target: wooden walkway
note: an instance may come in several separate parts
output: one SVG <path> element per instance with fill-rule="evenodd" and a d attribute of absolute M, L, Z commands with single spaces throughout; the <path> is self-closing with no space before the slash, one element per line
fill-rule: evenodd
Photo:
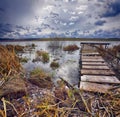
<path fill-rule="evenodd" d="M 114 85 L 120 85 L 120 82 L 113 71 L 110 69 L 108 65 L 105 61 L 97 51 L 96 48 L 95 49 L 93 45 L 92 47 L 92 44 L 91 44 L 81 43 L 80 60 L 80 89 L 82 90 L 94 92 L 107 93 L 109 90 L 110 89 L 114 87 Z M 110 45 L 107 43 L 108 44 L 104 43 L 99 45 L 99 43 L 97 43 L 98 47 L 102 45 L 103 47 L 104 45 L 106 49 L 106 45 Z M 93 44 L 94 46 L 95 43 Z"/>

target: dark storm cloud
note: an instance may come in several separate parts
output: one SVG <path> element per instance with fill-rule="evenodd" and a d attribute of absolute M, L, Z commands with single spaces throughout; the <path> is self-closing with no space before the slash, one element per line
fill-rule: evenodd
<path fill-rule="evenodd" d="M 120 14 L 120 1 L 115 1 L 115 2 L 108 4 L 108 7 L 106 11 L 102 16 L 103 17 L 112 17 L 116 16 Z"/>
<path fill-rule="evenodd" d="M 52 18 L 58 17 L 60 15 L 57 13 L 51 12 L 50 14 Z"/>
<path fill-rule="evenodd" d="M 104 2 L 104 0 L 98 0 L 98 2 Z"/>
<path fill-rule="evenodd" d="M 78 37 L 79 35 L 78 31 L 76 30 L 72 32 L 71 35 L 73 37 Z"/>
<path fill-rule="evenodd" d="M 41 32 L 41 28 L 37 28 L 35 29 L 39 32 Z"/>
<path fill-rule="evenodd" d="M 106 22 L 105 20 L 100 20 L 96 22 L 95 21 L 95 25 L 101 26 L 105 24 L 103 23 L 107 23 Z"/>
<path fill-rule="evenodd" d="M 13 30 L 13 26 L 10 24 L 0 24 L 0 30 L 6 32 L 15 32 Z"/>
<path fill-rule="evenodd" d="M 5 13 L 3 17 L 4 17 L 3 21 L 1 22 L 9 22 L 13 24 L 21 22 L 23 19 L 28 18 L 29 18 L 30 21 L 32 19 L 30 19 L 32 15 L 34 14 L 34 10 L 37 5 L 38 8 L 38 3 L 40 8 L 41 8 L 44 3 L 44 1 L 41 2 L 41 0 L 11 0 L 13 1 L 9 0 L 0 0 L 0 7 L 3 12 L 4 8 L 6 12 Z"/>
<path fill-rule="evenodd" d="M 105 38 L 103 37 L 112 38 L 116 38 L 120 37 L 119 33 L 120 31 L 120 29 L 115 29 L 111 31 L 106 31 L 101 29 L 94 32 L 94 36 L 95 38 L 97 34 L 98 37 Z"/>
<path fill-rule="evenodd" d="M 97 36 L 101 36 L 103 33 L 103 36 L 107 36 L 107 34 L 111 33 L 110 36 L 116 35 L 116 36 L 120 37 L 119 28 L 119 22 L 120 16 L 119 18 L 120 10 L 120 1 L 118 0 L 0 0 L 0 37 L 30 37 L 34 37 L 36 34 L 36 37 L 42 36 L 45 37 L 60 36 L 81 37 L 88 36 L 86 37 Z M 101 33 L 100 31 L 101 28 Z"/>
<path fill-rule="evenodd" d="M 24 26 L 16 25 L 15 28 L 21 30 L 26 30 L 26 27 Z"/>
<path fill-rule="evenodd" d="M 0 12 L 4 12 L 5 10 L 2 8 L 0 8 Z"/>

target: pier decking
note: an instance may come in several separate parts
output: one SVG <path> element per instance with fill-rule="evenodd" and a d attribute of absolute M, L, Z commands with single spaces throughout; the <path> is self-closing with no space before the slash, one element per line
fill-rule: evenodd
<path fill-rule="evenodd" d="M 94 92 L 107 93 L 110 89 L 114 87 L 114 85 L 120 85 L 120 82 L 116 76 L 116 75 L 112 69 L 111 70 L 108 64 L 102 57 L 99 52 L 98 52 L 96 47 L 104 46 L 104 48 L 108 48 L 106 47 L 110 44 L 108 43 L 81 43 L 80 60 L 80 89 L 82 90 Z"/>

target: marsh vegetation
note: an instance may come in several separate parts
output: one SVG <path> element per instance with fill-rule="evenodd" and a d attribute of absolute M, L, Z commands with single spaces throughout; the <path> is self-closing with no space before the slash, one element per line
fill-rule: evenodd
<path fill-rule="evenodd" d="M 105 94 L 80 91 L 78 87 L 77 87 L 79 79 L 79 63 L 78 65 L 79 59 L 79 44 L 77 43 L 73 44 L 68 42 L 65 43 L 61 42 L 48 42 L 46 43 L 41 43 L 41 45 L 37 45 L 36 43 L 31 43 L 19 45 L 18 44 L 10 45 L 12 44 L 0 45 L 0 100 L 1 98 L 0 105 L 0 116 L 3 117 L 15 117 L 13 116 L 28 117 L 36 116 L 43 117 L 79 117 L 77 116 L 84 117 L 88 117 L 92 116 L 99 117 L 115 117 L 113 116 L 119 117 L 120 113 L 119 109 L 120 105 L 120 101 L 119 90 L 115 89 L 111 89 L 111 93 L 107 93 Z M 72 53 L 67 52 L 72 50 Z"/>
<path fill-rule="evenodd" d="M 58 62 L 53 61 L 54 62 L 51 62 L 50 66 L 52 69 L 56 69 L 60 67 L 58 66 L 60 66 Z"/>
<path fill-rule="evenodd" d="M 74 51 L 79 49 L 80 48 L 76 45 L 70 45 L 63 47 L 63 50 L 66 51 Z"/>

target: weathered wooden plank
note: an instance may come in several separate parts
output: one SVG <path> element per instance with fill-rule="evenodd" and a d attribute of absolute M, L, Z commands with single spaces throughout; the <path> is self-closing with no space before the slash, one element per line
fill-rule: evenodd
<path fill-rule="evenodd" d="M 94 65 L 82 65 L 82 68 L 85 69 L 108 69 L 110 68 L 106 65 L 101 65 L 103 66 L 98 65 L 100 66 L 96 65 L 98 66 Z"/>
<path fill-rule="evenodd" d="M 113 71 L 109 70 L 88 70 L 82 69 L 81 72 L 82 75 L 115 75 L 115 73 Z"/>
<path fill-rule="evenodd" d="M 82 59 L 104 59 L 100 56 L 81 56 Z"/>
<path fill-rule="evenodd" d="M 95 83 L 85 82 L 80 82 L 80 90 L 91 91 L 89 92 L 94 92 L 107 93 L 110 88 L 112 88 L 112 86 L 108 85 Z"/>
<path fill-rule="evenodd" d="M 90 49 L 88 50 L 82 50 L 82 53 L 94 53 L 92 52 L 97 53 L 95 52 L 99 53 L 95 50 Z"/>
<path fill-rule="evenodd" d="M 114 76 L 102 76 L 88 75 L 85 75 L 81 76 L 81 81 L 87 82 L 91 82 L 102 83 L 117 84 L 120 84 L 120 81 Z"/>
<path fill-rule="evenodd" d="M 109 45 L 111 43 L 103 42 L 81 42 L 81 45 L 88 45 L 86 46 L 93 45 Z"/>
<path fill-rule="evenodd" d="M 104 62 L 104 59 L 98 59 L 94 58 L 90 59 L 91 58 L 86 59 L 82 58 L 83 63 L 84 62 L 89 62 L 87 61 L 92 62 L 92 61 L 94 62 L 101 61 L 99 62 Z"/>
<path fill-rule="evenodd" d="M 95 55 L 93 56 L 98 55 L 96 56 L 101 55 L 99 53 L 95 52 L 93 53 L 82 53 L 82 56 L 92 56 Z"/>
<path fill-rule="evenodd" d="M 82 62 L 82 66 L 81 71 L 80 70 L 82 77 L 81 75 L 80 89 L 87 91 L 98 92 L 103 93 L 107 93 L 109 89 L 111 89 L 113 86 L 109 84 L 120 84 L 120 81 L 115 77 L 115 73 L 111 70 L 110 69 L 108 66 L 108 65 L 101 56 L 100 53 L 97 52 L 95 47 L 90 46 L 85 44 L 82 45 L 85 45 L 80 47 L 84 47 L 82 49 L 81 57 L 80 58 Z"/>
<path fill-rule="evenodd" d="M 102 62 L 100 61 L 95 62 L 97 61 L 85 61 L 87 62 L 82 61 L 82 64 L 92 64 L 96 65 L 100 64 L 103 65 L 107 65 L 107 63 L 103 61 Z"/>
<path fill-rule="evenodd" d="M 105 61 L 101 60 L 96 60 L 98 59 L 94 60 L 90 59 L 91 60 L 82 60 L 82 62 L 88 62 L 86 63 L 91 62 L 89 63 L 93 62 L 96 63 L 100 62 L 101 63 L 105 63 Z"/>

